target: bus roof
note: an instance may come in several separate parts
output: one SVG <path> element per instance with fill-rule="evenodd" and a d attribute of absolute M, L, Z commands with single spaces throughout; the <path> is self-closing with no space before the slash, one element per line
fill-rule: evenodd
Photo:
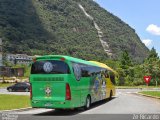
<path fill-rule="evenodd" d="M 101 67 L 105 68 L 113 72 L 114 72 L 115 75 L 118 75 L 118 73 L 114 70 L 105 64 L 97 61 L 89 61 L 96 64 L 100 66 Z"/>
<path fill-rule="evenodd" d="M 95 63 L 84 60 L 77 58 L 72 57 L 63 55 L 43 55 L 45 56 L 40 56 L 36 57 L 36 60 L 39 60 L 44 59 L 42 60 L 47 59 L 54 59 L 52 58 L 58 59 L 62 59 L 62 58 L 69 61 L 81 63 L 85 64 L 99 67 L 100 66 Z"/>

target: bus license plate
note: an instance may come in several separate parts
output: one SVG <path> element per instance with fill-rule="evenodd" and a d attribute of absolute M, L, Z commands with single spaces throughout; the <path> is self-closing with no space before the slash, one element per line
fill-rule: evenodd
<path fill-rule="evenodd" d="M 48 107 L 50 107 L 54 104 L 50 103 L 47 103 L 43 106 Z"/>

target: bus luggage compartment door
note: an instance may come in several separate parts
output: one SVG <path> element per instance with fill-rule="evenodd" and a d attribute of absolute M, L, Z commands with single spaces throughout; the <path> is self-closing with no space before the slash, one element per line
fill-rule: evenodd
<path fill-rule="evenodd" d="M 30 84 L 32 84 L 32 90 L 33 98 L 31 99 L 36 100 L 48 100 L 46 99 L 53 101 L 64 101 L 65 99 L 65 89 L 66 85 L 64 81 L 60 81 L 56 80 L 57 81 L 50 81 L 45 79 L 61 79 L 59 78 L 43 78 L 44 81 L 41 81 L 42 78 L 40 78 L 39 81 L 34 82 L 34 81 Z"/>

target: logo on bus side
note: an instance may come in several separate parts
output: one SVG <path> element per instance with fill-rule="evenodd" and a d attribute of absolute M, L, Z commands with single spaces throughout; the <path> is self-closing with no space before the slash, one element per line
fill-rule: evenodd
<path fill-rule="evenodd" d="M 94 90 L 97 95 L 98 95 L 100 91 L 99 92 L 100 88 L 100 84 L 101 78 L 101 74 L 98 74 L 95 79 L 94 82 Z"/>
<path fill-rule="evenodd" d="M 98 93 L 99 85 L 99 81 L 97 80 L 95 80 L 94 84 L 95 88 L 94 89 L 96 93 Z"/>

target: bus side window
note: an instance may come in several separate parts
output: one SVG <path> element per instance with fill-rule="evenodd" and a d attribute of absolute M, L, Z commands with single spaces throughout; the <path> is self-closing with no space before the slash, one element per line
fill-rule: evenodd
<path fill-rule="evenodd" d="M 80 80 L 82 75 L 81 66 L 77 63 L 72 63 L 73 70 L 76 80 L 79 81 Z"/>
<path fill-rule="evenodd" d="M 85 66 L 81 68 L 82 72 L 82 77 L 89 77 L 90 76 L 89 71 L 87 66 Z"/>
<path fill-rule="evenodd" d="M 115 86 L 115 75 L 111 74 L 110 77 L 111 81 Z"/>
<path fill-rule="evenodd" d="M 109 78 L 109 74 L 107 70 L 105 72 L 105 78 Z"/>
<path fill-rule="evenodd" d="M 91 74 L 91 76 L 95 76 L 96 74 L 97 73 L 93 72 L 89 74 Z"/>
<path fill-rule="evenodd" d="M 96 74 L 95 67 L 91 66 L 88 66 L 88 74 L 92 77 L 96 76 Z"/>

